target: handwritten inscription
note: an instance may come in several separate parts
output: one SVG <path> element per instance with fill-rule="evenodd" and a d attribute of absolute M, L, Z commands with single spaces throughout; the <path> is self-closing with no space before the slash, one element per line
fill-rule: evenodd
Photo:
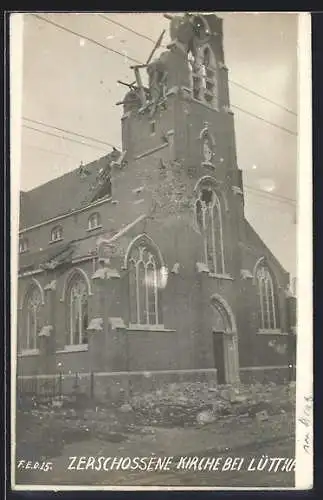
<path fill-rule="evenodd" d="M 49 461 L 43 461 L 37 462 L 39 461 L 34 461 L 25 460 L 21 459 L 20 461 L 19 459 L 17 466 L 18 470 L 36 470 L 47 471 L 51 471 L 53 467 L 53 463 Z"/>
<path fill-rule="evenodd" d="M 302 416 L 297 421 L 306 428 L 306 432 L 304 437 L 303 448 L 306 453 L 311 454 L 312 452 L 312 416 L 313 404 L 313 400 L 312 396 L 304 396 L 304 403 L 303 412 Z"/>

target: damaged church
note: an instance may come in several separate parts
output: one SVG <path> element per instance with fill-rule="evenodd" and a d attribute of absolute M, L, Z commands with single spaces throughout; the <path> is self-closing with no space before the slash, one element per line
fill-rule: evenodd
<path fill-rule="evenodd" d="M 150 58 L 145 66 L 133 66 L 135 82 L 130 84 L 122 102 L 122 152 L 115 149 L 96 161 L 79 167 L 30 191 L 20 193 L 17 365 L 18 375 L 57 374 L 58 368 L 62 373 L 176 371 L 211 371 L 219 383 L 232 383 L 257 379 L 286 378 L 290 366 L 294 364 L 295 298 L 290 292 L 288 274 L 245 218 L 242 172 L 237 163 L 233 113 L 230 108 L 228 70 L 224 62 L 222 20 L 215 15 L 187 15 L 169 16 L 171 42 L 157 59 Z M 149 84 L 142 84 L 142 71 L 147 71 Z"/>

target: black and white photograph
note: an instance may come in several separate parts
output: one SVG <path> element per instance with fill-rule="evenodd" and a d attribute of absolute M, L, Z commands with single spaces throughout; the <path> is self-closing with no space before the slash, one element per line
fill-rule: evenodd
<path fill-rule="evenodd" d="M 287 489 L 312 487 L 312 395 L 311 220 L 310 96 L 310 15 L 294 12 L 199 12 L 28 12 L 11 14 L 10 50 L 11 130 L 11 272 L 12 488 L 24 490 L 105 489 Z"/>

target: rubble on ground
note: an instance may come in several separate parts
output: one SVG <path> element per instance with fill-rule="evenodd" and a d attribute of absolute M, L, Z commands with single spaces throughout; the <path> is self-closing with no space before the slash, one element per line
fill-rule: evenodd
<path fill-rule="evenodd" d="M 265 420 L 271 415 L 292 411 L 294 406 L 295 398 L 295 385 L 278 385 L 271 383 L 264 385 L 260 384 L 248 385 L 236 385 L 218 386 L 205 383 L 179 383 L 169 385 L 154 392 L 142 394 L 134 394 L 129 402 L 135 413 L 136 422 L 149 425 L 178 426 L 189 426 L 210 424 L 220 418 L 225 418 L 231 416 L 243 416 L 254 418 L 258 421 Z"/>
<path fill-rule="evenodd" d="M 278 416 L 282 422 L 293 418 L 295 402 L 295 384 L 276 385 L 272 383 L 265 385 L 258 384 L 246 386 L 242 385 L 231 385 L 221 386 L 200 382 L 198 383 L 187 383 L 169 384 L 149 393 L 134 393 L 123 402 L 103 404 L 95 401 L 82 405 L 73 405 L 71 398 L 63 398 L 60 403 L 38 404 L 34 403 L 24 410 L 17 409 L 17 435 L 16 440 L 21 457 L 31 449 L 35 455 L 42 456 L 60 454 L 62 448 L 69 443 L 92 439 L 118 443 L 127 440 L 131 434 L 153 435 L 156 427 L 173 428 L 186 427 L 197 428 L 217 425 L 229 420 L 236 422 L 254 421 L 257 429 Z"/>

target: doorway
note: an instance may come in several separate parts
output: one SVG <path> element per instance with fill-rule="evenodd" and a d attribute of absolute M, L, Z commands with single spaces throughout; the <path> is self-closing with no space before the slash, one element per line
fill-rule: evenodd
<path fill-rule="evenodd" d="M 213 312 L 213 317 L 212 321 L 213 325 L 212 331 L 213 339 L 213 351 L 214 365 L 217 370 L 217 378 L 219 384 L 235 383 L 239 382 L 239 372 L 238 349 L 237 335 L 234 317 L 232 312 L 229 306 L 221 296 L 213 296 L 212 299 L 211 304 Z"/>
<path fill-rule="evenodd" d="M 224 356 L 224 331 L 213 331 L 213 345 L 214 359 L 215 367 L 217 370 L 217 382 L 220 384 L 225 384 L 226 382 Z"/>

